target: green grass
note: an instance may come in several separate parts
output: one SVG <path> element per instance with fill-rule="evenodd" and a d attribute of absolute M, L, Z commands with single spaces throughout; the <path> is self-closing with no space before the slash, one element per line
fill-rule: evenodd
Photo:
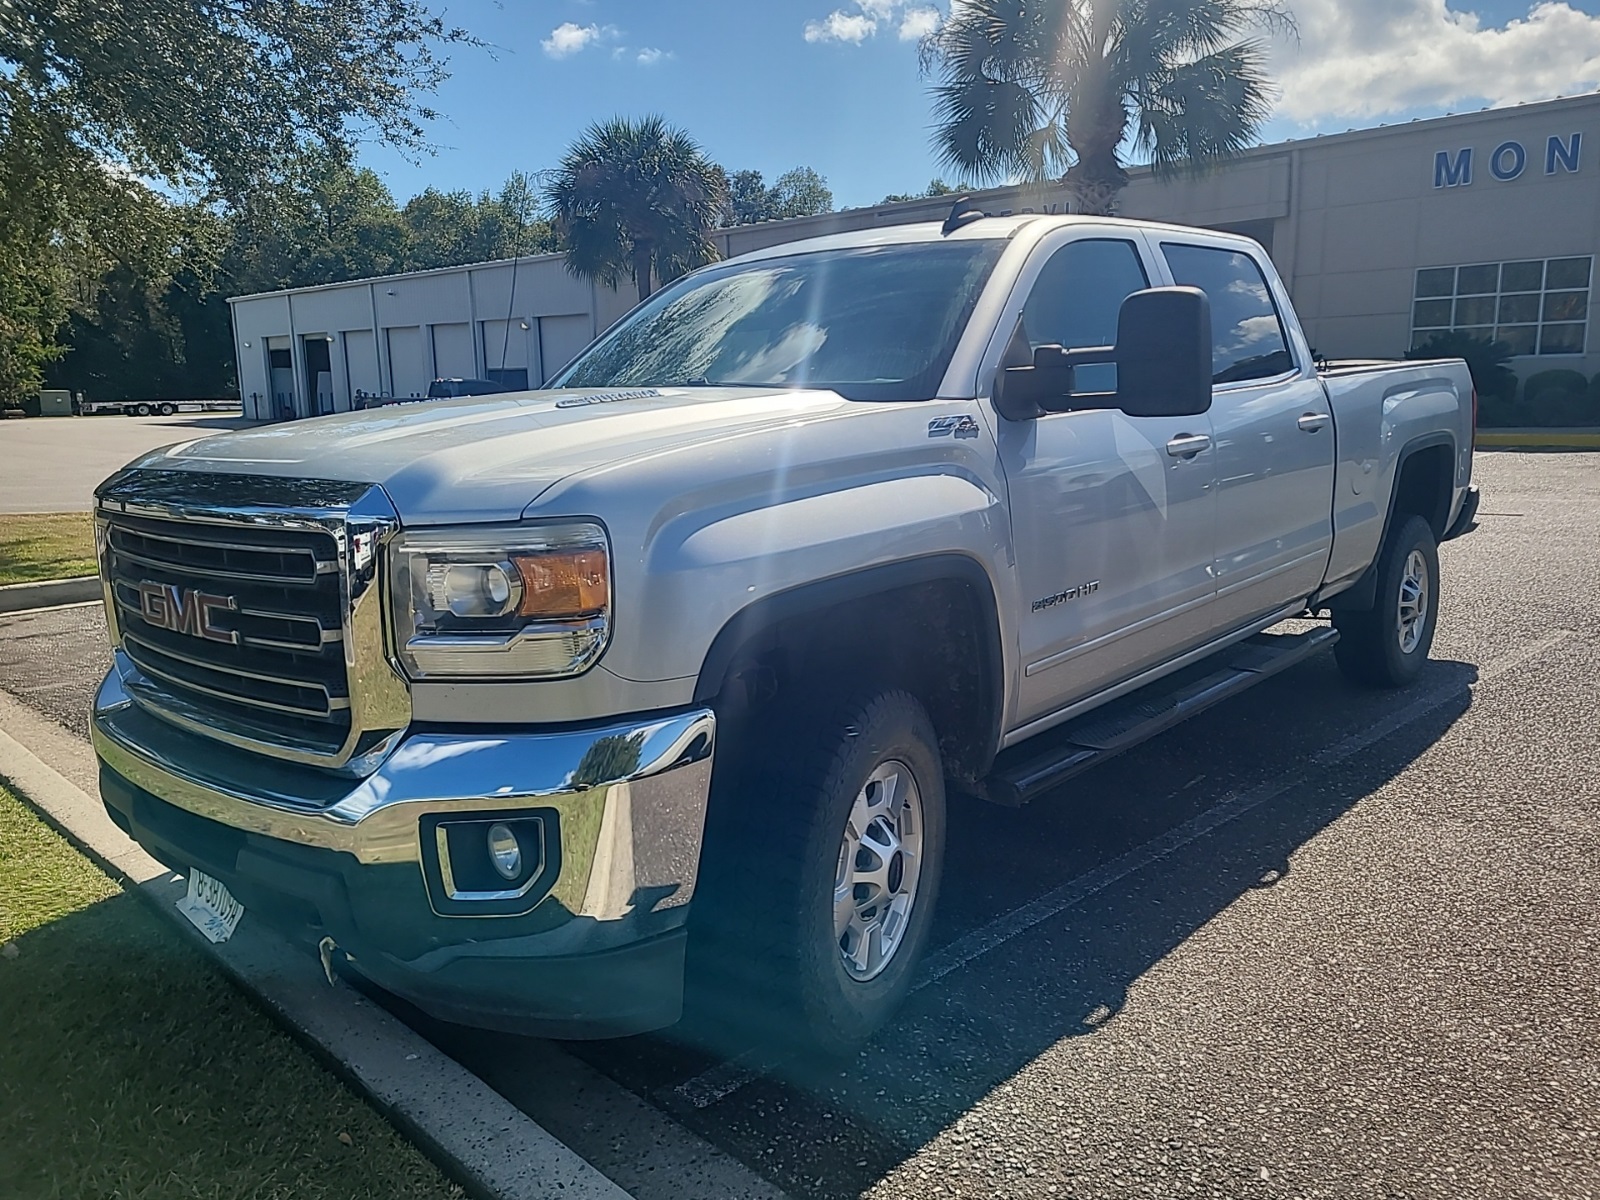
<path fill-rule="evenodd" d="M 113 1197 L 117 1200 L 331 1200 L 459 1197 L 463 1194 L 362 1100 L 314 1061 L 137 897 L 127 894 L 33 815 L 14 795 L 0 788 L 0 1008 L 0 1196 L 11 1198 Z"/>
<path fill-rule="evenodd" d="M 92 518 L 89 513 L 55 513 L 51 514 L 0 514 L 0 585 L 91 575 L 97 573 Z"/>

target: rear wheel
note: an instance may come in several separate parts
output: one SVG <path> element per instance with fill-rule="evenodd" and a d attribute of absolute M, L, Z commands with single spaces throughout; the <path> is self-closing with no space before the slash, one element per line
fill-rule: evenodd
<path fill-rule="evenodd" d="M 151 415 L 152 411 L 151 405 L 147 403 L 139 403 L 133 406 L 133 414 L 139 417 L 146 417 Z"/>
<path fill-rule="evenodd" d="M 908 992 L 930 927 L 942 872 L 945 826 L 943 774 L 935 733 L 923 707 L 905 692 L 888 692 L 869 698 L 817 706 L 759 737 L 726 789 L 720 787 L 708 835 L 705 871 L 691 943 L 691 992 L 699 1012 L 768 1046 L 842 1055 L 855 1049 L 885 1023 Z"/>
<path fill-rule="evenodd" d="M 158 406 L 157 411 L 160 415 L 167 416 L 175 414 L 176 410 L 175 405 L 169 402 L 163 402 Z"/>
<path fill-rule="evenodd" d="M 1403 686 L 1415 679 L 1427 659 L 1434 637 L 1440 588 L 1437 547 L 1431 526 L 1423 517 L 1410 515 L 1391 534 L 1380 555 L 1375 605 L 1369 612 L 1334 612 L 1334 624 L 1341 636 L 1335 647 L 1336 661 L 1348 678 L 1366 686 L 1391 688 Z"/>

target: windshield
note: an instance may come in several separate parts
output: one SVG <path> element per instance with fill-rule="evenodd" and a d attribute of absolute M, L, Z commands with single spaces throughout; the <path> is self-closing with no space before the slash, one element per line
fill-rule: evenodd
<path fill-rule="evenodd" d="M 548 386 L 564 388 L 723 385 L 826 388 L 854 400 L 907 400 L 931 397 L 937 389 L 965 323 L 1004 243 L 988 239 L 819 251 L 704 270 L 660 292 L 589 348 Z"/>

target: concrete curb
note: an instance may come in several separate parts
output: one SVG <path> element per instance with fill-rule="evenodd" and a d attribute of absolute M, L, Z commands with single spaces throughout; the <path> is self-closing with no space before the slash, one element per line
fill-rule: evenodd
<path fill-rule="evenodd" d="M 1600 450 L 1600 430 L 1571 428 L 1554 428 L 1550 429 L 1523 428 L 1519 429 L 1478 429 L 1474 443 L 1480 448 L 1567 449 L 1583 449 Z"/>
<path fill-rule="evenodd" d="M 0 776 L 106 871 L 123 880 L 215 959 L 220 967 L 324 1061 L 355 1086 L 448 1173 L 476 1196 L 494 1200 L 632 1200 L 628 1193 L 413 1030 L 341 982 L 330 987 L 315 962 L 269 930 L 246 922 L 227 943 L 214 947 L 177 914 L 173 902 L 185 892 L 182 880 L 142 851 L 113 824 L 96 798 L 52 768 L 6 731 L 25 728 L 31 741 L 82 778 L 84 746 L 64 730 L 47 728 L 19 702 L 0 691 Z"/>
<path fill-rule="evenodd" d="M 102 597 L 101 583 L 97 575 L 64 579 L 6 585 L 0 585 L 0 614 L 96 600 Z"/>

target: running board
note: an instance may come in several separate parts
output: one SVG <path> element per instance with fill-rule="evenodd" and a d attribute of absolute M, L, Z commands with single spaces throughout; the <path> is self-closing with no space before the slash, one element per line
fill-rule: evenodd
<path fill-rule="evenodd" d="M 998 757 L 994 771 L 973 790 L 983 798 L 1007 807 L 1019 807 L 1068 779 L 1285 670 L 1333 644 L 1340 635 L 1330 627 L 1294 634 L 1257 634 L 1194 665 L 1007 750 Z"/>

